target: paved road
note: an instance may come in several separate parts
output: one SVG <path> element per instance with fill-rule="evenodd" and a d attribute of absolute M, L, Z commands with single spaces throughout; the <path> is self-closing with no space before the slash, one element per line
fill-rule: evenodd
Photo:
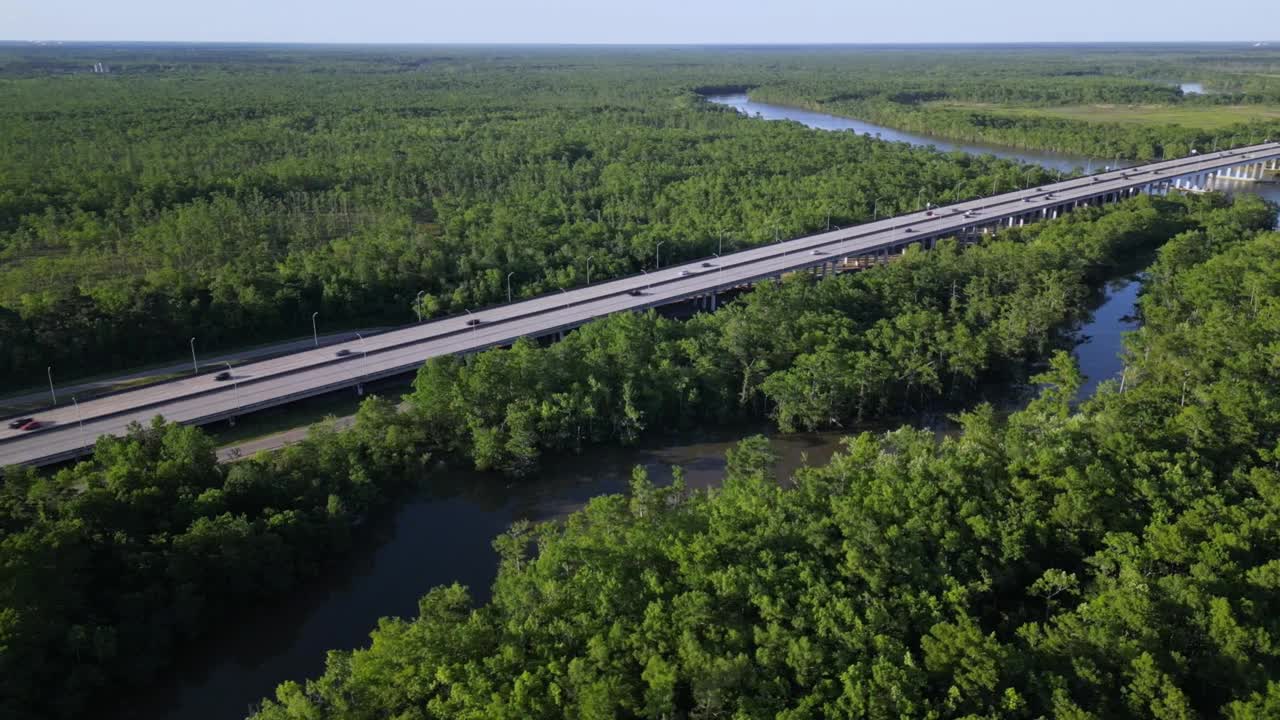
<path fill-rule="evenodd" d="M 246 350 L 206 357 L 197 357 L 201 369 L 225 369 L 226 361 L 235 364 L 287 354 L 314 347 L 318 339 L 319 346 L 327 346 L 351 339 L 356 331 L 344 331 L 289 341 L 257 347 Z M 96 397 L 112 391 L 121 384 L 152 378 L 157 382 L 174 375 L 179 375 L 192 372 L 192 365 L 190 360 L 122 375 L 81 382 L 71 385 L 59 385 L 55 387 L 60 404 L 70 403 L 73 396 L 86 397 Z M 20 410 L 27 414 L 46 410 L 50 405 L 50 394 L 48 388 L 0 398 L 0 408 Z M 360 330 L 366 335 L 380 332 L 382 328 Z"/>
<path fill-rule="evenodd" d="M 299 442 L 305 439 L 311 431 L 312 424 L 268 435 L 221 448 L 216 452 L 219 462 L 226 463 L 250 457 L 259 452 L 276 450 Z M 355 414 L 335 418 L 332 423 L 335 430 L 345 430 L 355 423 Z"/>
<path fill-rule="evenodd" d="M 1230 166 L 1280 158 L 1280 142 L 1135 167 L 935 209 L 932 215 L 920 212 L 666 268 L 644 275 L 634 276 L 394 330 L 376 336 L 319 349 L 306 350 L 236 368 L 232 381 L 216 382 L 211 374 L 169 382 L 81 403 L 79 417 L 73 408 L 63 407 L 39 415 L 50 427 L 30 434 L 0 428 L 0 465 L 18 463 L 48 463 L 74 456 L 101 434 L 121 434 L 130 422 L 144 422 L 158 413 L 178 422 L 206 423 L 385 377 L 411 372 L 429 358 L 505 345 L 521 337 L 550 335 L 611 313 L 644 309 L 677 302 L 846 258 L 869 255 L 986 226 L 1023 219 L 1172 180 Z"/>

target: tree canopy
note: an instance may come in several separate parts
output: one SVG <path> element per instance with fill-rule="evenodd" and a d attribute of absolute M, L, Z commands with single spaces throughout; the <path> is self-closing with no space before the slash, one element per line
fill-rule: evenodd
<path fill-rule="evenodd" d="M 383 620 L 366 650 L 331 653 L 325 675 L 305 683 L 284 682 L 256 720 L 304 718 L 810 718 L 851 717 L 1261 718 L 1273 716 L 1280 700 L 1277 615 L 1280 382 L 1273 353 L 1280 331 L 1280 233 L 1271 233 L 1215 247 L 1207 260 L 1185 251 L 1206 238 L 1187 235 L 1163 253 L 1142 306 L 1146 323 L 1130 345 L 1124 388 L 1112 381 L 1080 409 L 1070 405 L 1082 377 L 1063 353 L 1036 379 L 1045 390 L 1025 409 L 1002 421 L 988 406 L 961 415 L 962 433 L 940 440 L 929 432 L 909 429 L 852 437 L 828 466 L 803 469 L 783 488 L 772 474 L 768 446 L 761 438 L 745 441 L 731 455 L 724 487 L 704 493 L 654 485 L 638 470 L 629 495 L 601 497 L 563 523 L 514 527 L 494 543 L 503 559 L 491 602 L 474 607 L 464 587 L 441 587 L 423 598 L 416 618 Z"/>

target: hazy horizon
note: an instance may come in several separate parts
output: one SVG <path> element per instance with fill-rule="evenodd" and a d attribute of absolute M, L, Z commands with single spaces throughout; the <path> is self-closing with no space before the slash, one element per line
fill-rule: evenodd
<path fill-rule="evenodd" d="M 473 0 L 465 5 L 416 2 L 409 0 L 368 0 L 364 2 L 226 0 L 220 4 L 187 6 L 159 0 L 120 0 L 108 3 L 83 0 L 0 0 L 7 26 L 0 31 L 7 42 L 130 42 L 291 44 L 500 45 L 825 45 L 1187 43 L 1249 43 L 1269 41 L 1246 34 L 1252 29 L 1280 27 L 1280 3 L 1257 0 L 1225 0 L 1210 13 L 1196 0 L 1162 0 L 1119 5 L 1103 0 L 1077 0 L 1068 13 L 1017 0 L 976 0 L 961 12 L 945 0 L 855 6 L 835 0 L 795 0 L 784 7 L 759 0 L 651 0 L 643 5 L 610 4 L 588 0 L 547 0 L 536 6 L 516 0 Z"/>

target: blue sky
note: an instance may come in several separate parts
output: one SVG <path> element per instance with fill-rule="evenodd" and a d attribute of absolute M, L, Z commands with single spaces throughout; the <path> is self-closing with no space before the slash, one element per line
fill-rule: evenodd
<path fill-rule="evenodd" d="M 132 40 L 457 43 L 808 43 L 984 42 L 1230 40 L 1249 41 L 1274 39 L 1252 35 L 1259 32 L 1280 36 L 1280 0 L 1075 0 L 1053 3 L 1043 0 L 626 0 L 131 0 L 0 0 L 0 40 Z"/>

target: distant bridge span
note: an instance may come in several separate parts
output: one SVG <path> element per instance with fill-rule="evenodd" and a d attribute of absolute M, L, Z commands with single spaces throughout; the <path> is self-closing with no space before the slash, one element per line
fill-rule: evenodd
<path fill-rule="evenodd" d="M 1205 189 L 1215 176 L 1257 181 L 1280 166 L 1280 143 L 1269 143 L 1112 171 L 923 211 L 672 266 L 659 270 L 401 328 L 347 343 L 307 350 L 239 366 L 230 381 L 217 382 L 210 373 L 166 382 L 37 413 L 47 428 L 26 434 L 0 425 L 0 465 L 54 463 L 86 453 L 98 435 L 123 433 L 130 422 L 145 422 L 157 414 L 186 424 L 206 424 L 341 389 L 412 372 L 433 356 L 470 353 L 513 343 L 517 338 L 556 335 L 603 316 L 693 300 L 713 309 L 719 293 L 794 271 L 835 272 L 904 251 L 909 244 L 931 249 L 937 240 L 948 237 L 970 238 L 1006 227 L 1055 217 L 1079 207 L 1113 202 L 1142 193 Z"/>

